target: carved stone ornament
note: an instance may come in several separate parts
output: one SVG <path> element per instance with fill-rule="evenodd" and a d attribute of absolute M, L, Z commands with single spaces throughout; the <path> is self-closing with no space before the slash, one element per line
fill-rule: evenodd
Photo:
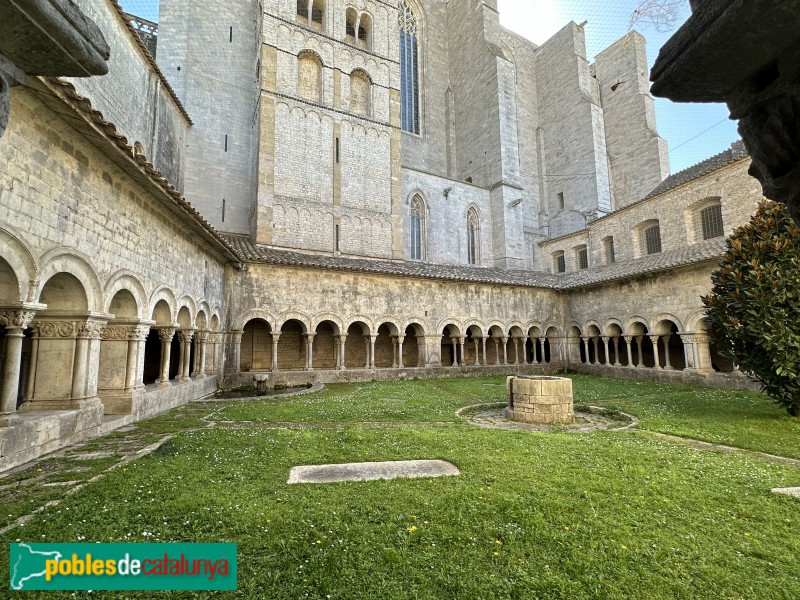
<path fill-rule="evenodd" d="M 174 336 L 176 329 L 172 327 L 158 327 L 159 337 L 162 342 L 171 342 Z"/>
<path fill-rule="evenodd" d="M 182 343 L 190 343 L 192 340 L 195 332 L 192 330 L 182 330 L 178 332 Z"/>
<path fill-rule="evenodd" d="M 107 323 L 103 321 L 99 321 L 89 320 L 90 321 L 82 322 L 77 324 L 77 337 L 83 339 L 101 339 L 103 335 L 104 331 L 107 327 Z"/>
<path fill-rule="evenodd" d="M 25 329 L 29 327 L 35 315 L 35 313 L 31 311 L 10 311 L 0 312 L 0 325 L 2 325 L 9 329 Z"/>
<path fill-rule="evenodd" d="M 32 323 L 33 332 L 40 338 L 69 338 L 76 337 L 76 328 L 74 322 L 62 321 L 41 321 Z"/>
<path fill-rule="evenodd" d="M 102 339 L 105 341 L 119 341 L 128 340 L 132 329 L 130 326 L 107 326 L 102 334 Z"/>
<path fill-rule="evenodd" d="M 145 341 L 149 334 L 150 330 L 150 326 L 144 325 L 140 325 L 132 328 L 128 333 L 128 340 L 137 341 Z"/>

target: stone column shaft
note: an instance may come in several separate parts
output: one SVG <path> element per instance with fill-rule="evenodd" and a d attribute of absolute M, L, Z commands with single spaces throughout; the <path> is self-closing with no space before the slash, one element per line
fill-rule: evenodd
<path fill-rule="evenodd" d="M 17 404 L 21 363 L 22 348 L 24 336 L 24 330 L 6 328 L 6 352 L 3 373 L 2 389 L 0 387 L 0 413 L 11 413 L 16 411 Z"/>
<path fill-rule="evenodd" d="M 508 365 L 508 361 L 507 346 L 508 338 L 509 337 L 505 336 L 501 338 L 503 343 L 503 363 L 504 365 Z"/>
<path fill-rule="evenodd" d="M 655 335 L 649 336 L 651 340 L 653 345 L 654 361 L 654 369 L 663 369 L 660 365 L 660 359 L 658 347 L 658 340 L 661 336 Z"/>
<path fill-rule="evenodd" d="M 404 368 L 403 359 L 403 346 L 405 338 L 404 334 L 397 337 L 398 359 L 398 368 L 402 369 Z"/>
<path fill-rule="evenodd" d="M 280 336 L 280 333 L 273 333 L 271 337 L 272 347 L 271 366 L 271 370 L 273 373 L 278 371 L 278 344 Z"/>

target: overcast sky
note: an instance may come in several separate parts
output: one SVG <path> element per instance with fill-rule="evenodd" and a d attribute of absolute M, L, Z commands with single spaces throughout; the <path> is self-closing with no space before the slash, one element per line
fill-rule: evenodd
<path fill-rule="evenodd" d="M 627 33 L 632 13 L 642 0 L 498 0 L 501 24 L 540 44 L 545 41 L 571 20 L 580 23 L 587 21 L 585 29 L 588 57 L 590 61 L 603 49 Z M 665 99 L 656 99 L 657 126 L 661 135 L 669 143 L 671 171 L 677 172 L 729 147 L 731 143 L 739 138 L 735 123 L 727 119 L 728 111 L 724 105 L 675 104 Z M 645 23 L 641 23 L 635 28 L 647 38 L 648 61 L 651 67 L 661 46 L 670 36 L 671 32 L 661 33 Z M 142 17 L 157 20 L 158 0 L 120 0 L 125 9 Z M 688 0 L 681 18 L 685 19 L 689 15 Z"/>

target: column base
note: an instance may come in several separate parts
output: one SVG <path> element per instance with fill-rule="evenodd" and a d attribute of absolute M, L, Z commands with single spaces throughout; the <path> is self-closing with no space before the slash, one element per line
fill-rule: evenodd
<path fill-rule="evenodd" d="M 158 381 L 157 379 L 156 383 L 157 387 L 161 388 L 168 387 L 169 387 L 173 385 L 171 380 L 163 381 Z"/>
<path fill-rule="evenodd" d="M 14 412 L 12 413 L 0 413 L 0 427 L 10 427 L 15 425 L 21 422 L 23 420 Z"/>

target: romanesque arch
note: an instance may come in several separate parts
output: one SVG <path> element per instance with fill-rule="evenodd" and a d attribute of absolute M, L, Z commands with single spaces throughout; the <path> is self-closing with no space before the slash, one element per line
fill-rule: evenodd
<path fill-rule="evenodd" d="M 4 269 L 6 274 L 5 283 L 0 285 L 0 294 L 2 298 L 13 300 L 13 304 L 28 301 L 33 301 L 37 283 L 39 278 L 40 269 L 32 251 L 27 245 L 22 238 L 7 228 L 0 228 L 0 258 L 8 265 Z M 9 277 L 12 272 L 14 276 L 13 280 Z"/>
<path fill-rule="evenodd" d="M 55 275 L 69 274 L 79 282 L 82 289 L 81 295 L 83 299 L 80 303 L 82 308 L 75 309 L 91 312 L 100 312 L 103 308 L 103 298 L 102 287 L 94 269 L 89 260 L 72 249 L 58 248 L 44 254 L 41 260 L 42 264 L 38 301 L 43 303 L 42 294 L 45 286 Z M 55 294 L 50 294 L 50 301 L 70 306 L 75 306 L 76 299 L 62 298 Z M 54 310 L 50 306 L 48 310 Z"/>

